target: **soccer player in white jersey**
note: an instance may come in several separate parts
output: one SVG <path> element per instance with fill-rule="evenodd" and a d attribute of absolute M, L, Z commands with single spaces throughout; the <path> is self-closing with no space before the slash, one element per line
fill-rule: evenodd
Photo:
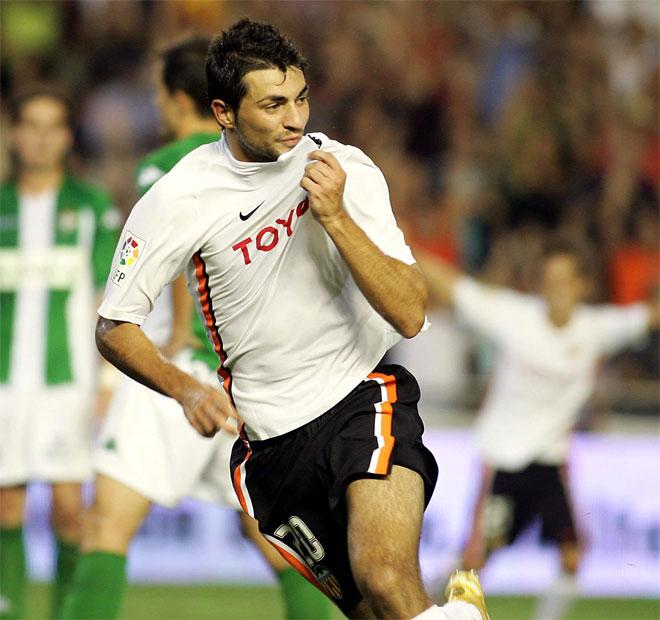
<path fill-rule="evenodd" d="M 531 295 L 481 284 L 437 259 L 422 259 L 432 296 L 453 305 L 458 318 L 493 342 L 497 353 L 492 379 L 475 428 L 477 444 L 485 469 L 482 491 L 475 507 L 473 531 L 464 551 L 464 567 L 480 568 L 492 550 L 510 543 L 536 517 L 541 517 L 543 538 L 556 544 L 560 550 L 562 570 L 553 586 L 541 600 L 536 613 L 538 620 L 559 620 L 574 597 L 574 576 L 579 566 L 580 548 L 566 487 L 565 466 L 571 433 L 581 408 L 592 393 L 600 360 L 634 342 L 659 323 L 660 311 L 656 301 L 623 307 L 584 304 L 591 287 L 587 261 L 581 249 L 567 241 L 557 240 L 548 245 L 542 261 L 538 295 Z"/>
<path fill-rule="evenodd" d="M 73 142 L 69 99 L 52 88 L 40 86 L 19 95 L 11 106 L 11 144 L 15 170 L 0 189 L 0 617 L 23 617 L 26 569 L 22 530 L 28 481 L 39 480 L 50 483 L 52 490 L 52 522 L 56 540 L 55 583 L 52 606 L 54 614 L 65 592 L 74 569 L 77 555 L 82 505 L 81 482 L 91 476 L 91 438 L 97 354 L 93 340 L 95 294 L 106 279 L 116 243 L 120 217 L 105 193 L 67 172 L 66 161 Z"/>
<path fill-rule="evenodd" d="M 241 438 L 233 447 L 231 474 L 242 509 L 259 520 L 260 530 L 285 558 L 351 617 L 484 619 L 488 617 L 476 575 L 460 574 L 450 583 L 448 605 L 435 607 L 424 590 L 417 558 L 422 516 L 438 476 L 436 462 L 421 440 L 423 425 L 416 410 L 420 392 L 414 378 L 400 366 L 377 366 L 385 351 L 402 337 L 415 336 L 425 322 L 426 285 L 392 215 L 386 183 L 378 168 L 358 149 L 338 143 L 322 134 L 304 135 L 309 107 L 304 58 L 273 26 L 242 20 L 218 37 L 210 47 L 206 67 L 211 106 L 224 134 L 219 142 L 196 149 L 154 185 L 133 210 L 127 222 L 99 313 L 97 342 L 102 353 L 126 374 L 179 402 L 194 429 L 211 437 L 233 417 L 241 420 Z M 139 328 L 164 285 L 184 271 L 220 361 L 219 372 L 224 391 L 201 383 L 166 360 Z M 133 247 L 131 265 L 122 248 Z"/>
<path fill-rule="evenodd" d="M 173 507 L 186 495 L 226 504 L 239 512 L 242 528 L 260 550 L 276 574 L 283 597 L 286 617 L 290 619 L 321 619 L 329 616 L 330 606 L 323 596 L 288 565 L 261 535 L 254 519 L 241 510 L 227 472 L 234 437 L 222 432 L 211 439 L 202 438 L 187 422 L 176 402 L 124 376 L 112 399 L 94 452 L 95 496 L 89 511 L 82 542 L 82 555 L 59 617 L 63 620 L 69 618 L 114 618 L 119 615 L 126 585 L 126 555 L 132 539 L 149 512 L 152 502 Z M 137 189 L 141 196 L 186 154 L 200 145 L 218 141 L 218 128 L 208 103 L 204 64 L 210 40 L 195 37 L 177 42 L 161 52 L 157 70 L 157 103 L 167 133 L 177 139 L 144 157 L 136 173 Z M 192 299 L 183 282 L 166 288 L 156 301 L 142 329 L 169 359 L 202 382 L 216 384 L 216 356 L 193 309 Z"/>

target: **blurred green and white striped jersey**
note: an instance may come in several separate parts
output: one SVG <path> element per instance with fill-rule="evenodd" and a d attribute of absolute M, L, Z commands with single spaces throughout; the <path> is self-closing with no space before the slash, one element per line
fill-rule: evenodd
<path fill-rule="evenodd" d="M 93 385 L 96 356 L 94 341 L 94 290 L 103 285 L 110 267 L 116 243 L 120 217 L 107 195 L 98 189 L 71 176 L 66 176 L 59 189 L 31 195 L 21 195 L 15 182 L 5 182 L 0 187 L 0 383 L 22 390 L 71 383 L 89 386 Z"/>
<path fill-rule="evenodd" d="M 141 198 L 161 177 L 167 173 L 186 155 L 197 147 L 217 141 L 219 137 L 217 133 L 198 132 L 185 137 L 168 144 L 148 154 L 139 164 L 136 170 L 135 181 L 137 191 Z M 158 347 L 167 344 L 171 335 L 172 325 L 172 312 L 171 291 L 168 285 L 156 301 L 149 315 L 142 326 L 143 330 Z M 192 323 L 192 331 L 200 344 L 200 348 L 193 353 L 194 358 L 205 363 L 210 368 L 215 369 L 218 364 L 217 357 L 207 336 L 205 328 L 196 312 L 193 311 L 191 319 Z"/>

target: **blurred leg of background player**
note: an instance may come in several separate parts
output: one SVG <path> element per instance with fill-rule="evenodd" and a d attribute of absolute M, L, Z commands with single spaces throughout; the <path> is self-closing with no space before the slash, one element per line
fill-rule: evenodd
<path fill-rule="evenodd" d="M 25 587 L 27 580 L 25 550 L 23 540 L 23 524 L 26 495 L 26 485 L 16 485 L 0 489 L 0 544 L 2 551 L 0 565 L 0 581 L 2 588 L 0 603 L 0 618 L 22 618 L 25 614 Z M 51 520 L 56 539 L 56 549 L 54 585 L 51 607 L 51 617 L 55 617 L 73 575 L 78 557 L 78 546 L 80 538 L 80 517 L 82 509 L 81 485 L 77 483 L 59 483 L 52 485 L 52 505 Z"/>
<path fill-rule="evenodd" d="M 472 532 L 464 550 L 463 565 L 465 569 L 481 569 L 492 552 L 513 542 L 517 536 L 535 517 L 540 517 L 542 522 L 542 538 L 556 543 L 560 552 L 561 570 L 552 584 L 539 600 L 534 616 L 535 620 L 558 620 L 563 618 L 576 597 L 576 577 L 581 553 L 560 468 L 541 466 L 541 478 L 536 472 L 539 467 L 533 465 L 519 472 L 497 472 L 488 466 L 484 467 L 481 490 L 475 506 Z M 529 492 L 534 487 L 538 493 Z"/>
<path fill-rule="evenodd" d="M 104 475 L 99 475 L 96 480 L 96 497 L 85 518 L 81 560 L 74 586 L 61 614 L 61 618 L 116 618 L 119 614 L 126 584 L 126 557 L 130 543 L 151 509 L 151 501 L 124 484 Z M 283 595 L 286 615 L 288 619 L 329 618 L 330 603 L 285 562 L 260 533 L 255 520 L 240 512 L 242 531 L 258 548 L 277 576 Z"/>
<path fill-rule="evenodd" d="M 0 488 L 0 618 L 24 618 L 25 588 L 27 579 L 25 553 L 23 538 L 23 518 L 25 506 L 26 485 L 18 485 Z"/>
<path fill-rule="evenodd" d="M 129 545 L 154 503 L 173 507 L 186 495 L 240 509 L 229 475 L 229 454 L 234 439 L 223 432 L 212 439 L 201 438 L 188 423 L 178 403 L 125 377 L 116 389 L 94 452 L 94 467 L 96 474 L 96 496 L 84 520 L 82 547 L 83 551 L 72 585 L 59 614 L 63 619 L 96 618 L 117 618 L 126 586 L 126 556 Z M 320 592 L 292 569 L 273 551 L 247 516 L 241 518 L 244 532 L 257 546 L 278 577 L 288 618 L 329 618 L 330 604 Z M 202 381 L 217 385 L 216 371 L 195 357 L 198 352 L 185 348 L 176 358 L 177 365 Z"/>

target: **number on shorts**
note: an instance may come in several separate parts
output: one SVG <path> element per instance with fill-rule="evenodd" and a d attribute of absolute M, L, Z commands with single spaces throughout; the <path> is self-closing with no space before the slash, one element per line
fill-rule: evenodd
<path fill-rule="evenodd" d="M 324 548 L 310 529 L 298 516 L 293 516 L 288 519 L 288 524 L 283 524 L 276 529 L 274 533 L 277 538 L 284 539 L 288 533 L 292 536 L 294 545 L 300 554 L 311 567 L 325 556 Z"/>

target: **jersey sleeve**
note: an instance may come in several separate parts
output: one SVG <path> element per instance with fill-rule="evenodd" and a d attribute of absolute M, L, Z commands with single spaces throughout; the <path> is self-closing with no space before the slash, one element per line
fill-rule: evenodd
<path fill-rule="evenodd" d="M 92 258 L 94 283 L 97 288 L 102 287 L 107 278 L 118 236 L 122 218 L 118 209 L 107 195 L 100 192 L 97 198 L 93 201 L 95 221 L 95 230 L 92 251 Z"/>
<path fill-rule="evenodd" d="M 415 259 L 398 226 L 391 207 L 387 183 L 382 173 L 374 163 L 358 149 L 351 148 L 346 158 L 338 157 L 347 175 L 344 196 L 344 204 L 347 211 L 356 223 L 379 248 L 385 254 L 409 265 L 416 263 Z"/>
<path fill-rule="evenodd" d="M 482 284 L 469 277 L 462 277 L 457 281 L 454 291 L 454 305 L 459 316 L 466 324 L 488 338 L 500 343 L 504 341 L 508 333 L 515 325 L 521 309 L 523 296 L 518 293 L 506 289 Z"/>
<path fill-rule="evenodd" d="M 628 346 L 634 345 L 636 341 L 641 340 L 648 330 L 649 310 L 645 303 L 639 303 L 626 306 L 617 306 L 611 305 L 594 308 L 592 320 L 596 331 L 599 346 L 602 354 L 611 355 Z"/>
<path fill-rule="evenodd" d="M 184 270 L 194 253 L 201 245 L 201 230 L 196 197 L 192 192 L 176 191 L 180 179 L 165 179 L 149 191 L 134 207 L 125 225 L 116 250 L 103 301 L 98 311 L 99 315 L 109 319 L 129 322 L 141 325 L 151 310 L 162 289 Z"/>

